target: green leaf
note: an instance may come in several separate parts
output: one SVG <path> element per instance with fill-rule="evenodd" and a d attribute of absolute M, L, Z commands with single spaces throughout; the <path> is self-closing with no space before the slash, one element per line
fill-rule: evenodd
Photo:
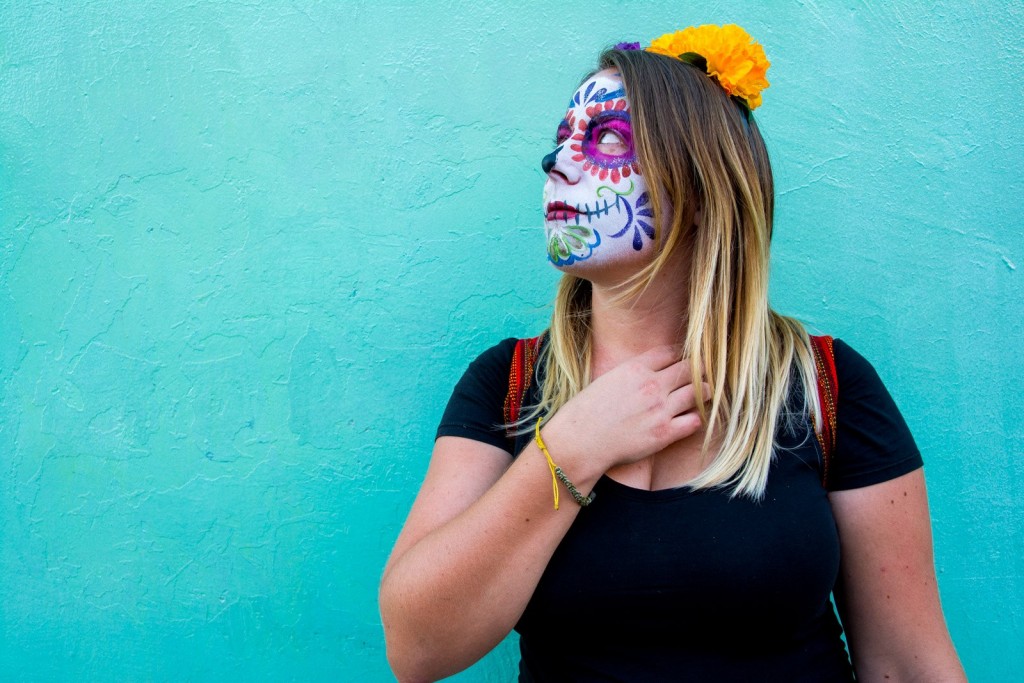
<path fill-rule="evenodd" d="M 678 56 L 679 60 L 692 65 L 707 73 L 707 60 L 703 56 L 693 52 L 687 52 Z"/>

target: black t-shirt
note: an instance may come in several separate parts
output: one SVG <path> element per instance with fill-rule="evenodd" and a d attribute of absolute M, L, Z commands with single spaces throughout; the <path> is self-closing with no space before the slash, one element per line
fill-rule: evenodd
<path fill-rule="evenodd" d="M 574 681 L 852 681 L 853 675 L 830 598 L 840 567 L 839 539 L 826 492 L 821 483 L 821 450 L 807 419 L 788 431 L 780 431 L 763 501 L 755 502 L 717 490 L 692 491 L 686 487 L 654 491 L 635 489 L 603 476 L 596 485 L 597 501 L 580 513 L 555 552 L 517 626 L 521 647 L 520 681 L 568 683 Z M 913 471 L 922 465 L 920 454 L 901 415 L 871 365 L 845 343 L 835 340 L 835 357 L 838 377 L 837 442 L 830 463 L 829 490 L 841 490 L 873 485 Z M 454 390 L 437 433 L 483 441 L 517 456 L 532 436 L 508 437 L 502 420 L 514 339 L 507 339 L 481 354 L 470 366 Z M 799 382 L 795 382 L 791 405 L 800 405 Z M 536 381 L 527 400 L 537 400 Z"/>

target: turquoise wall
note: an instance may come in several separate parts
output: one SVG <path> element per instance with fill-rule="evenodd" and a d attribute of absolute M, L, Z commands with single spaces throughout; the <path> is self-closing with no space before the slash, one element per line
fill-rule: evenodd
<path fill-rule="evenodd" d="M 758 114 L 777 169 L 778 199 L 773 294 L 777 307 L 848 341 L 873 360 L 904 410 L 926 456 L 941 591 L 952 633 L 972 681 L 1005 681 L 1024 670 L 1024 507 L 1022 337 L 1022 73 L 1024 10 L 1017 2 L 898 1 L 649 3 L 604 0 L 556 7 L 546 0 L 455 2 L 6 2 L 0 12 L 0 677 L 6 680 L 389 680 L 376 605 L 378 576 L 427 464 L 436 422 L 454 381 L 474 354 L 504 336 L 534 334 L 545 325 L 555 274 L 545 263 L 540 221 L 541 155 L 547 152 L 566 99 L 601 47 L 623 39 L 645 40 L 689 23 L 737 21 L 767 45 L 773 83 Z M 514 657 L 507 647 L 462 677 L 464 681 L 507 681 Z"/>

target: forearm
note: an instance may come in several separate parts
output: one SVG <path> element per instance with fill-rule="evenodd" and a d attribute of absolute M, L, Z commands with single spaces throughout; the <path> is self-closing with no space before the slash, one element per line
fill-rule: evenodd
<path fill-rule="evenodd" d="M 389 564 L 382 583 L 380 601 L 390 662 L 399 680 L 432 680 L 457 672 L 483 656 L 509 633 L 525 608 L 552 554 L 577 515 L 580 508 L 562 488 L 560 510 L 553 510 L 551 475 L 543 455 L 531 444 L 492 487 L 462 513 L 418 542 Z M 602 471 L 585 471 L 586 463 L 573 461 L 567 453 L 564 464 L 582 491 L 590 491 Z"/>
<path fill-rule="evenodd" d="M 903 638 L 893 633 L 883 642 L 854 631 L 849 634 L 851 653 L 858 681 L 869 683 L 966 683 L 967 679 L 940 613 L 932 621 L 922 623 L 904 633 Z"/>
<path fill-rule="evenodd" d="M 873 683 L 966 683 L 967 678 L 951 643 L 947 646 L 936 646 L 906 658 L 894 658 L 890 660 L 879 660 L 861 663 L 855 667 L 858 682 Z"/>

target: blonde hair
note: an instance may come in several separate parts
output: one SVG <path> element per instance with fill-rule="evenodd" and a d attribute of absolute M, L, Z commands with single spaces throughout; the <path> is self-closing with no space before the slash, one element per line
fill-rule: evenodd
<path fill-rule="evenodd" d="M 624 298 L 640 294 L 681 248 L 688 251 L 688 269 L 680 279 L 688 284 L 683 353 L 690 361 L 695 377 L 703 373 L 712 390 L 706 397 L 696 383 L 698 408 L 707 426 L 702 455 L 706 461 L 713 443 L 721 449 L 688 486 L 697 489 L 728 486 L 733 496 L 763 497 L 777 432 L 791 416 L 785 412 L 793 373 L 803 385 L 804 404 L 799 412 L 820 424 L 814 365 L 807 334 L 800 322 L 772 311 L 768 301 L 769 252 L 775 190 L 768 155 L 754 119 L 714 81 L 695 67 L 672 58 L 641 51 L 606 50 L 599 59 L 599 69 L 614 68 L 620 73 L 629 99 L 637 158 L 650 189 L 656 226 L 671 225 L 654 260 L 625 285 Z M 522 426 L 549 417 L 591 381 L 590 283 L 567 272 L 559 282 L 548 340 L 537 363 L 543 384 L 541 400 L 523 417 Z M 693 224 L 699 208 L 699 227 Z"/>

